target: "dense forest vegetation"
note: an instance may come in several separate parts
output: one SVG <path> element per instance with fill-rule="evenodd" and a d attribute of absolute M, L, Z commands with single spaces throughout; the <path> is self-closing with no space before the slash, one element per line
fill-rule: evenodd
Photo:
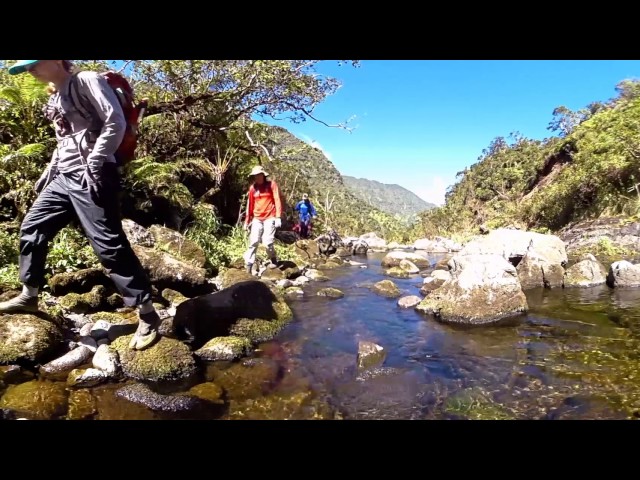
<path fill-rule="evenodd" d="M 634 218 L 640 213 L 640 193 L 638 189 L 640 158 L 640 82 L 625 79 L 616 86 L 617 95 L 606 102 L 595 102 L 576 112 L 562 106 L 555 108 L 548 130 L 557 135 L 540 141 L 525 138 L 516 132 L 507 139 L 501 137 L 495 138 L 474 164 L 458 174 L 456 183 L 449 188 L 444 206 L 422 214 L 422 223 L 426 234 L 456 235 L 463 236 L 477 232 L 480 224 L 490 228 L 512 225 L 544 232 L 555 231 L 575 221 L 602 216 L 623 216 Z"/>
<path fill-rule="evenodd" d="M 333 227 L 343 235 L 357 235 L 374 231 L 390 240 L 408 241 L 419 232 L 410 232 L 390 215 L 362 203 L 345 188 L 339 173 L 320 151 L 293 137 L 286 129 L 266 125 L 261 119 L 286 119 L 291 122 L 318 121 L 330 128 L 348 128 L 347 124 L 330 125 L 313 115 L 314 107 L 334 93 L 340 84 L 338 80 L 320 75 L 315 71 L 316 61 L 207 60 L 177 61 L 162 60 L 144 61 L 136 60 L 117 64 L 134 87 L 138 99 L 149 98 L 149 108 L 141 125 L 137 158 L 127 166 L 123 207 L 123 215 L 144 226 L 160 224 L 181 232 L 202 246 L 213 271 L 238 259 L 247 244 L 245 234 L 237 225 L 242 222 L 248 184 L 248 172 L 259 162 L 280 185 L 286 206 L 287 219 L 283 219 L 283 229 L 290 228 L 295 219 L 293 207 L 303 192 L 309 192 L 319 212 L 315 233 Z M 29 75 L 9 76 L 5 68 L 15 60 L 0 61 L 0 283 L 17 281 L 17 235 L 21 221 L 35 198 L 33 186 L 50 159 L 55 145 L 53 130 L 41 111 L 48 97 L 44 86 Z M 61 231 L 52 243 L 48 259 L 48 274 L 96 265 L 97 259 L 77 226 L 73 224 Z M 106 61 L 74 61 L 76 68 L 100 71 L 117 69 Z M 341 62 L 347 68 L 359 66 L 354 62 Z M 283 243 L 276 246 L 285 258 Z"/>

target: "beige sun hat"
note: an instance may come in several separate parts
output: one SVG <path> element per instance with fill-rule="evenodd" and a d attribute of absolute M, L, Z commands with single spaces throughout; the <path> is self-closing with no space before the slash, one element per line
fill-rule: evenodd
<path fill-rule="evenodd" d="M 261 173 L 265 175 L 265 177 L 269 175 L 268 174 L 261 165 L 257 165 L 259 166 L 255 166 L 250 173 L 249 176 L 254 176 Z"/>

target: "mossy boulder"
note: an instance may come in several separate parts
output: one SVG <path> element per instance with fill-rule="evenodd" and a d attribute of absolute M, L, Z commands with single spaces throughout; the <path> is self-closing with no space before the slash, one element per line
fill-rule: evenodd
<path fill-rule="evenodd" d="M 244 318 L 239 320 L 231 327 L 230 332 L 233 335 L 247 338 L 254 343 L 261 343 L 271 340 L 276 337 L 279 332 L 284 328 L 284 323 L 275 320 L 249 319 Z"/>
<path fill-rule="evenodd" d="M 298 240 L 295 245 L 295 253 L 299 256 L 305 261 L 315 258 L 319 255 L 319 248 L 317 242 L 314 240 Z"/>
<path fill-rule="evenodd" d="M 0 319 L 0 364 L 9 364 L 21 361 L 38 362 L 44 360 L 62 347 L 62 333 L 58 326 L 53 323 L 29 314 L 17 314 L 15 315 L 3 315 Z"/>
<path fill-rule="evenodd" d="M 405 279 L 410 277 L 410 274 L 405 270 L 399 267 L 393 267 L 388 269 L 383 273 L 386 275 L 395 278 L 401 279 Z"/>
<path fill-rule="evenodd" d="M 35 420 L 47 420 L 60 418 L 67 413 L 67 406 L 68 393 L 63 383 L 44 380 L 34 380 L 17 385 L 10 385 L 0 400 L 0 409 L 7 409 L 13 411 L 17 416 Z"/>
<path fill-rule="evenodd" d="M 252 359 L 246 359 L 238 363 L 233 364 L 227 368 L 213 368 L 207 373 L 212 377 L 211 380 L 224 389 L 227 398 L 237 400 L 260 397 L 269 391 L 276 385 L 279 372 L 279 368 L 276 362 L 270 359 L 264 358 L 256 358 Z"/>
<path fill-rule="evenodd" d="M 284 295 L 288 298 L 297 298 L 304 295 L 304 292 L 302 288 L 295 286 L 285 289 Z"/>
<path fill-rule="evenodd" d="M 101 268 L 90 268 L 73 272 L 61 273 L 55 275 L 49 279 L 48 284 L 53 295 L 60 296 L 70 293 L 85 293 L 90 292 L 96 285 L 109 286 L 114 285 L 110 279 Z"/>
<path fill-rule="evenodd" d="M 169 302 L 171 306 L 176 307 L 180 304 L 189 299 L 180 293 L 180 292 L 167 288 L 162 291 L 162 297 Z"/>
<path fill-rule="evenodd" d="M 265 280 L 275 281 L 285 279 L 285 275 L 283 271 L 277 268 L 267 268 L 261 273 L 261 278 Z"/>
<path fill-rule="evenodd" d="M 305 272 L 305 276 L 310 279 L 317 282 L 329 281 L 331 279 L 330 278 L 320 272 L 319 270 L 315 269 L 309 269 Z"/>
<path fill-rule="evenodd" d="M 607 277 L 607 271 L 603 265 L 591 254 L 587 254 L 581 258 L 579 262 L 571 266 L 565 271 L 564 282 L 564 287 L 588 287 L 605 284 Z"/>
<path fill-rule="evenodd" d="M 211 403 L 216 404 L 224 404 L 223 395 L 224 391 L 221 387 L 216 384 L 212 382 L 206 382 L 193 386 L 187 393 L 190 395 L 194 396 Z"/>
<path fill-rule="evenodd" d="M 130 325 L 138 323 L 138 315 L 136 310 L 132 309 L 132 310 L 121 312 L 98 312 L 91 315 L 91 321 L 96 324 L 99 321 L 105 321 L 113 325 Z"/>
<path fill-rule="evenodd" d="M 394 298 L 399 297 L 402 293 L 395 283 L 389 280 L 382 280 L 373 285 L 372 291 L 377 294 L 389 298 Z"/>
<path fill-rule="evenodd" d="M 118 353 L 123 373 L 128 377 L 146 381 L 169 381 L 187 378 L 194 374 L 197 368 L 195 360 L 191 351 L 185 344 L 178 340 L 162 337 L 154 345 L 147 349 L 139 351 L 129 349 L 128 345 L 133 335 L 126 335 L 116 339 L 110 346 Z"/>
<path fill-rule="evenodd" d="M 70 293 L 59 299 L 59 305 L 67 311 L 80 314 L 98 311 L 108 305 L 107 300 L 107 289 L 102 285 L 97 285 L 89 292 L 81 294 L 75 293 Z"/>
<path fill-rule="evenodd" d="M 206 361 L 229 360 L 234 360 L 248 354 L 251 348 L 251 342 L 248 338 L 239 336 L 228 336 L 224 337 L 217 337 L 210 340 L 202 347 L 195 352 L 195 355 Z"/>
<path fill-rule="evenodd" d="M 194 296 L 209 293 L 215 290 L 215 286 L 211 284 L 207 281 L 205 269 L 181 260 L 163 251 L 148 248 L 137 245 L 133 245 L 133 249 L 153 284 L 161 291 L 166 288 L 174 289 L 187 296 Z"/>
<path fill-rule="evenodd" d="M 153 225 L 147 230 L 155 237 L 155 247 L 166 251 L 172 255 L 197 267 L 204 267 L 206 262 L 206 255 L 200 246 L 193 241 L 185 237 L 176 231 L 159 225 Z"/>
<path fill-rule="evenodd" d="M 107 372 L 94 368 L 89 368 L 85 369 L 74 369 L 68 374 L 67 381 L 67 385 L 70 387 L 92 387 L 100 384 L 108 380 L 111 376 Z"/>
<path fill-rule="evenodd" d="M 318 291 L 316 295 L 326 297 L 337 299 L 338 298 L 342 298 L 344 297 L 344 293 L 338 289 L 334 288 L 323 288 Z"/>
<path fill-rule="evenodd" d="M 149 227 L 148 231 L 154 238 L 154 242 L 153 247 L 168 252 L 173 256 L 199 267 L 203 267 L 206 262 L 206 255 L 200 246 L 193 241 L 185 237 L 177 231 L 160 225 L 153 225 Z"/>
<path fill-rule="evenodd" d="M 381 261 L 382 268 L 399 267 L 403 259 L 411 261 L 414 265 L 420 268 L 427 268 L 430 266 L 430 262 L 427 258 L 420 255 L 416 253 L 411 252 L 399 251 L 392 251 L 387 254 Z"/>
<path fill-rule="evenodd" d="M 242 269 L 229 268 L 223 273 L 221 285 L 223 289 L 229 288 L 233 285 L 246 281 L 257 280 L 254 276 L 250 274 L 246 271 Z"/>

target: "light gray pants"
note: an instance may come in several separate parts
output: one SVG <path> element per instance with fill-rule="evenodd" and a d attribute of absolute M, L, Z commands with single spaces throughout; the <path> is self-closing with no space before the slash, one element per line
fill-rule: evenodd
<path fill-rule="evenodd" d="M 269 259 L 276 259 L 276 254 L 274 244 L 276 228 L 275 225 L 276 217 L 262 221 L 254 218 L 251 223 L 251 226 L 249 238 L 249 246 L 243 257 L 246 265 L 253 265 L 255 261 L 256 252 L 261 240 L 264 245 L 265 245 Z"/>

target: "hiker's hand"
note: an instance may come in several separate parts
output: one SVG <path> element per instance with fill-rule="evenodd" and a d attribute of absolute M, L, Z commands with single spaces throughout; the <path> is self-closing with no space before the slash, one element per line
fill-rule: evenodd
<path fill-rule="evenodd" d="M 281 225 L 282 223 L 280 218 L 276 218 L 274 224 L 275 222 L 275 228 L 281 228 Z"/>
<path fill-rule="evenodd" d="M 250 229 L 251 224 L 249 223 L 245 223 L 244 226 L 244 230 L 248 232 Z"/>

